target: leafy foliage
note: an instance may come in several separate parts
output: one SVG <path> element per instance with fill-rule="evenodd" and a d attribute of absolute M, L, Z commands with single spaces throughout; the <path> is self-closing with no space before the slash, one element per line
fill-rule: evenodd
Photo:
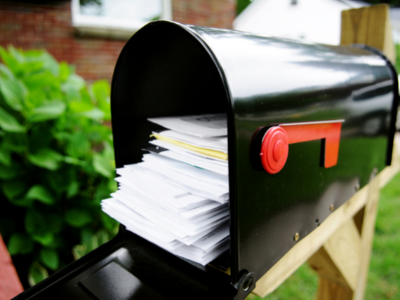
<path fill-rule="evenodd" d="M 236 14 L 239 15 L 247 6 L 251 4 L 252 0 L 237 0 L 236 7 Z"/>
<path fill-rule="evenodd" d="M 81 77 L 75 74 L 74 69 L 64 62 L 59 63 L 45 51 L 32 50 L 24 52 L 11 47 L 7 50 L 0 47 L 0 56 L 3 64 L 0 64 L 0 197 L 2 205 L 0 212 L 0 231 L 7 242 L 9 251 L 15 261 L 22 258 L 31 262 L 25 268 L 26 280 L 33 284 L 45 278 L 47 274 L 62 267 L 106 241 L 116 233 L 117 223 L 100 211 L 100 201 L 117 188 L 113 179 L 115 170 L 111 129 L 102 122 L 110 120 L 109 94 L 110 89 L 107 81 L 95 81 L 89 88 Z"/>
<path fill-rule="evenodd" d="M 395 67 L 398 74 L 400 71 L 400 44 L 396 44 L 395 46 L 396 54 L 396 58 Z"/>

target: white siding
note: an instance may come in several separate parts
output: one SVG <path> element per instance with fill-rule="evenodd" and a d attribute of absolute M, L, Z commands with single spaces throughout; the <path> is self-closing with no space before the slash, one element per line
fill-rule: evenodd
<path fill-rule="evenodd" d="M 363 6 L 363 3 L 359 3 L 352 1 L 326 0 L 297 0 L 297 4 L 291 5 L 292 0 L 256 0 L 249 5 L 243 13 L 238 16 L 234 22 L 234 28 L 239 30 L 251 32 L 266 36 L 271 36 L 305 40 L 306 41 L 336 45 L 340 43 L 341 11 L 355 7 Z"/>

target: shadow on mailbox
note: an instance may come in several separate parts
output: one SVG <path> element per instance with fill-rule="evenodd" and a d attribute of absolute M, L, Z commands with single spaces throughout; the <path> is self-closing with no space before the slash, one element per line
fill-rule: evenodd
<path fill-rule="evenodd" d="M 381 170 L 390 163 L 398 99 L 398 87 L 397 76 L 391 63 L 376 50 L 365 46 L 343 47 L 307 44 L 284 39 L 262 37 L 243 32 L 186 25 L 165 21 L 156 21 L 145 26 L 128 41 L 117 62 L 112 83 L 112 123 L 117 167 L 139 162 L 149 139 L 149 133 L 158 129 L 157 125 L 148 122 L 146 118 L 222 113 L 228 113 L 229 182 L 230 186 L 230 251 L 205 267 L 180 259 L 121 227 L 117 237 L 19 296 L 15 299 L 57 298 L 63 299 L 243 299 L 253 290 L 256 282 L 286 253 L 356 192 L 356 188 L 366 185 L 373 169 Z"/>

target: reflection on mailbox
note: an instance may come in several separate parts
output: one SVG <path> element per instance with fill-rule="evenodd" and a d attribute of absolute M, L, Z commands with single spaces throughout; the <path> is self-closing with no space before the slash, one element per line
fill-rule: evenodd
<path fill-rule="evenodd" d="M 376 50 L 363 46 L 346 47 L 306 44 L 291 40 L 258 36 L 243 32 L 186 25 L 165 21 L 154 21 L 143 27 L 127 43 L 118 60 L 113 77 L 111 100 L 113 135 L 117 168 L 140 162 L 149 139 L 149 133 L 158 131 L 161 127 L 146 120 L 149 118 L 227 113 L 229 169 L 230 250 L 205 267 L 179 258 L 121 227 L 117 237 L 43 282 L 22 294 L 21 299 L 33 295 L 55 296 L 57 289 L 76 299 L 86 299 L 102 290 L 112 291 L 124 299 L 143 299 L 144 295 L 152 299 L 244 299 L 261 277 L 300 240 L 312 231 L 332 213 L 331 207 L 339 207 L 354 195 L 358 186 L 365 187 L 374 168 L 380 171 L 390 164 L 398 101 L 398 85 L 396 72 L 390 62 Z M 112 272 L 116 277 L 112 281 L 105 280 Z M 230 268 L 230 274 L 220 272 Z"/>

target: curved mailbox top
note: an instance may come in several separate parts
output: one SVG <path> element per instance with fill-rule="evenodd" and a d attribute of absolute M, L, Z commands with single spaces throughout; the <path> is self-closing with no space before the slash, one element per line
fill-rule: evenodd
<path fill-rule="evenodd" d="M 258 279 L 292 247 L 330 215 L 332 207 L 337 208 L 355 194 L 355 185 L 366 185 L 373 169 L 382 170 L 390 158 L 397 103 L 397 78 L 392 66 L 381 56 L 359 48 L 306 44 L 290 40 L 263 37 L 239 31 L 192 26 L 165 21 L 156 21 L 145 26 L 133 36 L 122 51 L 115 70 L 112 85 L 112 122 L 117 166 L 139 162 L 149 139 L 149 133 L 158 126 L 145 121 L 150 117 L 170 116 L 226 112 L 228 116 L 229 170 L 231 218 L 231 267 L 232 281 L 237 282 L 241 271 L 254 272 Z M 260 138 L 271 125 L 280 125 L 288 134 L 287 161 L 277 174 L 266 173 L 260 162 Z M 341 124 L 337 137 L 336 161 L 327 165 L 324 151 L 330 152 L 330 138 L 314 133 L 314 138 L 299 138 L 297 123 L 322 122 Z M 281 157 L 280 147 L 273 155 Z"/>

